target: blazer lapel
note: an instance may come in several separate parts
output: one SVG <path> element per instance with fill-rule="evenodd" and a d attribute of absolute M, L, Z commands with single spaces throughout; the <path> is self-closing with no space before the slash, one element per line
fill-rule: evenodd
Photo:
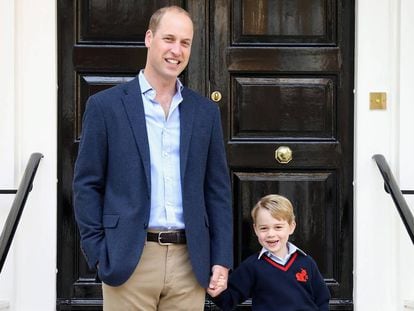
<path fill-rule="evenodd" d="M 143 164 L 147 181 L 148 191 L 149 196 L 151 192 L 150 161 L 150 155 L 146 125 L 145 115 L 138 78 L 135 78 L 130 82 L 126 84 L 125 95 L 123 99 L 123 103 L 126 111 L 129 122 L 134 134 L 135 139 Z"/>
<path fill-rule="evenodd" d="M 182 93 L 183 99 L 182 103 L 179 105 L 180 109 L 180 165 L 181 181 L 183 182 L 184 178 L 186 165 L 188 157 L 189 147 L 191 138 L 194 119 L 195 107 L 195 103 L 191 103 L 191 98 L 185 88 L 184 88 Z"/>

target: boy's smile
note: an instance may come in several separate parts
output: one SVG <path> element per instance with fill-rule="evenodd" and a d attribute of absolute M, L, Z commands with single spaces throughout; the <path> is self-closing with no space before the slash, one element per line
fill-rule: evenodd
<path fill-rule="evenodd" d="M 260 208 L 257 213 L 256 222 L 254 225 L 254 229 L 256 234 L 258 238 L 259 243 L 274 255 L 284 259 L 288 252 L 287 245 L 288 239 L 290 235 L 294 232 L 295 226 L 295 221 L 290 224 L 285 220 L 274 219 L 268 210 Z"/>

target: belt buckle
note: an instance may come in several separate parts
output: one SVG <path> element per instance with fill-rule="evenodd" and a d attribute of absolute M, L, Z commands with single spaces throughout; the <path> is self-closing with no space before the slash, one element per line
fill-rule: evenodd
<path fill-rule="evenodd" d="M 166 246 L 174 244 L 172 243 L 165 243 L 161 241 L 162 236 L 160 235 L 170 233 L 167 231 L 162 231 L 158 233 L 158 243 L 163 246 Z"/>

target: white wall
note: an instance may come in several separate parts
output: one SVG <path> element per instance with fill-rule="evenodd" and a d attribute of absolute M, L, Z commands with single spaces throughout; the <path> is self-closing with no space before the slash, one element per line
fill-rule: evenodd
<path fill-rule="evenodd" d="M 405 189 L 409 189 L 414 190 L 414 166 L 412 162 L 414 151 L 413 135 L 414 131 L 414 124 L 413 120 L 414 114 L 414 100 L 413 91 L 414 81 L 413 77 L 414 71 L 414 63 L 413 59 L 414 51 L 414 36 L 411 31 L 402 31 L 401 36 L 400 62 L 401 68 L 399 77 L 400 85 L 400 109 L 401 117 L 400 147 L 399 151 L 401 164 L 400 166 L 401 172 L 400 176 L 401 180 L 401 186 Z M 401 13 L 400 26 L 402 30 L 414 29 L 414 2 L 411 0 L 401 0 Z"/>
<path fill-rule="evenodd" d="M 401 30 L 399 55 L 400 63 L 399 79 L 400 119 L 399 160 L 399 166 L 398 170 L 401 189 L 414 190 L 414 166 L 413 162 L 414 146 L 414 99 L 413 95 L 414 85 L 414 63 L 413 59 L 414 51 L 414 35 L 411 33 L 414 28 L 414 1 L 410 0 L 401 0 L 401 11 L 399 25 Z M 401 257 L 401 268 L 398 275 L 400 296 L 402 300 L 412 300 L 411 306 L 414 310 L 414 287 L 413 274 L 409 272 L 412 268 L 412 264 L 414 260 L 414 246 L 407 234 L 403 226 L 400 226 L 399 251 L 398 255 Z M 414 195 L 406 195 L 405 199 L 414 214 Z"/>
<path fill-rule="evenodd" d="M 31 153 L 40 152 L 44 154 L 44 158 L 40 163 L 33 190 L 29 196 L 11 250 L 11 256 L 7 258 L 5 270 L 0 276 L 0 300 L 9 302 L 10 310 L 33 311 L 55 310 L 56 288 L 56 220 L 57 112 L 57 86 L 56 7 L 55 1 L 40 0 L 36 1 L 24 0 L 0 0 L 0 32 L 2 43 L 0 47 L 0 93 L 2 97 L 0 107 L 0 187 L 8 189 L 17 187 Z M 10 206 L 11 198 L 5 199 L 0 200 L 0 215 L 3 222 Z"/>
<path fill-rule="evenodd" d="M 403 181 L 400 177 L 404 176 L 404 182 L 399 186 L 413 189 L 414 167 L 411 158 L 401 155 L 414 147 L 412 136 L 413 130 L 413 111 L 407 95 L 413 84 L 413 78 L 409 76 L 410 67 L 412 74 L 413 37 L 409 34 L 413 28 L 414 8 L 411 0 L 366 0 L 356 2 L 356 47 L 355 142 L 354 261 L 354 298 L 356 310 L 403 310 L 403 300 L 414 300 L 414 282 L 412 276 L 410 263 L 414 262 L 413 246 L 404 228 L 390 196 L 384 192 L 382 178 L 375 164 L 371 158 L 373 154 L 379 153 L 385 156 L 398 182 Z M 369 92 L 386 91 L 388 98 L 387 110 L 369 110 Z"/>
<path fill-rule="evenodd" d="M 14 137 L 15 120 L 14 103 L 14 79 L 12 78 L 14 74 L 14 56 L 15 52 L 14 43 L 14 11 L 14 4 L 13 0 L 0 1 L 0 41 L 2 44 L 0 50 L 0 94 L 3 94 L 0 103 L 0 189 L 4 190 L 9 189 L 16 189 L 14 168 L 15 162 Z M 14 253 L 12 248 L 9 253 L 8 259 L 5 263 L 0 278 L 0 307 L 3 301 L 7 304 L 13 296 L 14 280 L 13 272 L 14 268 L 13 263 Z M 0 197 L 0 228 L 2 228 L 10 209 L 14 195 L 1 194 Z M 1 281 L 2 279 L 8 282 Z"/>

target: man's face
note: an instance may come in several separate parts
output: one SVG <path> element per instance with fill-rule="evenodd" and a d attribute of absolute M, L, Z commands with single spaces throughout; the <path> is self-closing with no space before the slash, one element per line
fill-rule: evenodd
<path fill-rule="evenodd" d="M 188 63 L 191 51 L 191 47 L 193 36 L 193 24 L 189 17 L 182 13 L 174 11 L 168 11 L 163 16 L 155 33 L 150 30 L 146 31 L 145 44 L 148 49 L 147 66 L 155 78 L 166 80 L 174 79 L 184 70 Z"/>

